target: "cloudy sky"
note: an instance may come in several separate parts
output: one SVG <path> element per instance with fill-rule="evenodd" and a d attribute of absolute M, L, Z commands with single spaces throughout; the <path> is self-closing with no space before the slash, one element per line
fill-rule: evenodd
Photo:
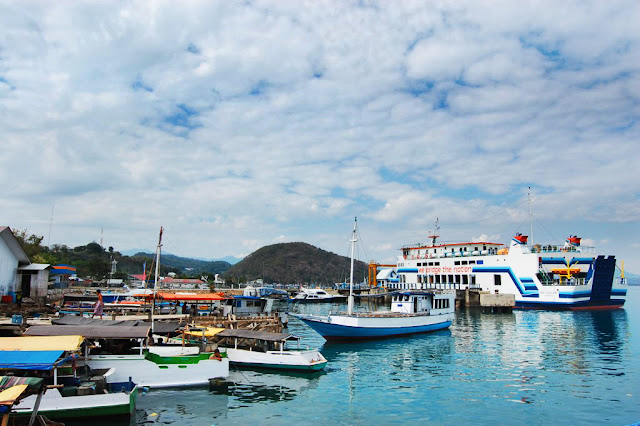
<path fill-rule="evenodd" d="M 159 226 L 165 226 L 164 252 L 199 258 L 243 257 L 264 245 L 300 240 L 345 256 L 354 215 L 358 217 L 363 260 L 394 261 L 402 245 L 423 241 L 439 217 L 441 241 L 486 240 L 507 243 L 514 232 L 529 234 L 527 188 L 531 186 L 534 242 L 561 244 L 569 234 L 577 234 L 600 251 L 624 260 L 628 271 L 640 273 L 640 9 L 639 1 L 414 1 L 227 1 L 145 2 L 0 2 L 0 224 L 44 235 L 45 243 L 75 246 L 97 240 L 118 250 L 155 247 Z"/>

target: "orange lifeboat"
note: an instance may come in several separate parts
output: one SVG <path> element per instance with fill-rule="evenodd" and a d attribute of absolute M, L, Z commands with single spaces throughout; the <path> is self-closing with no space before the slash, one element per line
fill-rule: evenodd
<path fill-rule="evenodd" d="M 520 244 L 526 244 L 528 239 L 528 236 L 523 235 L 519 233 L 517 233 L 513 238 L 514 240 Z"/>
<path fill-rule="evenodd" d="M 572 235 L 567 238 L 567 243 L 573 246 L 580 246 L 581 238 L 576 236 L 575 236 Z"/>

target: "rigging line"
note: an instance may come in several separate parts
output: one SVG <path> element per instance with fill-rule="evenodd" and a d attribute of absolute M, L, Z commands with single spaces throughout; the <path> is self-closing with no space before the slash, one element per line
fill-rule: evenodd
<path fill-rule="evenodd" d="M 543 223 L 539 221 L 535 215 L 533 217 L 535 218 L 536 222 L 540 224 L 551 237 L 554 240 L 560 240 L 561 242 L 561 239 L 557 238 L 554 234 L 545 227 Z"/>
<path fill-rule="evenodd" d="M 251 386 L 255 386 L 244 374 L 235 363 L 232 363 L 230 361 L 230 364 L 234 364 L 233 365 L 237 372 L 239 372 Z"/>
<path fill-rule="evenodd" d="M 516 230 L 512 232 L 512 235 L 515 235 L 518 231 L 522 227 L 525 222 L 527 222 L 527 219 L 524 220 L 515 228 Z"/>

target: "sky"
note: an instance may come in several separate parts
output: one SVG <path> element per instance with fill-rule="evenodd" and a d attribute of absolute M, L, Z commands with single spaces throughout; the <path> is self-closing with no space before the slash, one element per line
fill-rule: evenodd
<path fill-rule="evenodd" d="M 208 259 L 245 256 L 268 244 L 300 241 L 346 256 L 354 217 L 358 217 L 360 260 L 394 263 L 401 246 L 425 241 L 438 218 L 440 242 L 483 241 L 507 243 L 515 232 L 531 233 L 534 243 L 562 244 L 568 235 L 583 236 L 583 243 L 625 262 L 625 271 L 640 273 L 640 3 L 636 1 L 281 1 L 0 1 L 0 224 L 44 236 L 44 244 L 83 245 L 96 240 L 119 251 L 156 248 L 160 226 L 164 227 L 163 252 Z"/>

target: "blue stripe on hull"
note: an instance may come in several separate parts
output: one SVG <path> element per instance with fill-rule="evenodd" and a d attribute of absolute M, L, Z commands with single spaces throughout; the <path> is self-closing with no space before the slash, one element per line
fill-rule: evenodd
<path fill-rule="evenodd" d="M 451 320 L 439 323 L 419 326 L 386 328 L 384 327 L 354 327 L 331 324 L 300 318 L 317 332 L 328 340 L 335 339 L 350 339 L 354 338 L 363 339 L 371 339 L 388 337 L 430 332 L 448 328 L 451 324 Z"/>
<path fill-rule="evenodd" d="M 585 301 L 571 302 L 542 302 L 516 301 L 516 308 L 541 309 L 556 309 L 561 310 L 584 309 L 614 309 L 621 308 L 624 304 L 626 300 L 616 299 L 610 299 L 612 300 L 600 303 L 595 303 L 589 300 Z"/>

